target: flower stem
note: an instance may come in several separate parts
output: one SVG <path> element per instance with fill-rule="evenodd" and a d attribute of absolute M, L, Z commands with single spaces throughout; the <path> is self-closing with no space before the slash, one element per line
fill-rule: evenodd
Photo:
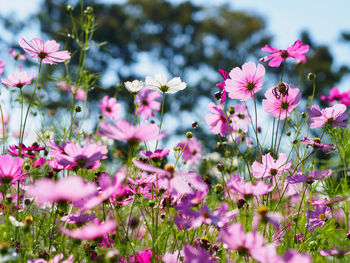
<path fill-rule="evenodd" d="M 160 134 L 163 120 L 164 110 L 165 97 L 165 93 L 163 92 L 162 98 L 162 102 L 161 115 L 160 123 L 159 128 L 159 133 L 157 134 Z M 155 149 L 156 150 L 158 146 L 159 138 L 157 138 Z"/>

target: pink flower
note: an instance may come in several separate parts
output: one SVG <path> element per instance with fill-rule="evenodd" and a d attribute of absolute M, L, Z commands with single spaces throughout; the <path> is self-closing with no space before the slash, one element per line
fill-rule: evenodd
<path fill-rule="evenodd" d="M 54 40 L 47 41 L 44 43 L 41 39 L 35 38 L 30 41 L 30 45 L 24 38 L 20 38 L 19 43 L 20 46 L 28 53 L 32 55 L 31 58 L 37 58 L 39 62 L 50 64 L 57 64 L 54 62 L 63 62 L 69 59 L 70 59 L 70 54 L 67 50 L 62 51 L 58 51 L 59 49 L 59 44 Z"/>
<path fill-rule="evenodd" d="M 169 154 L 170 150 L 168 149 L 158 149 L 153 152 L 149 151 L 144 152 L 140 151 L 139 154 L 143 157 L 153 159 L 161 159 L 165 157 Z"/>
<path fill-rule="evenodd" d="M 96 193 L 97 191 L 96 185 L 92 183 L 85 183 L 81 177 L 75 176 L 70 176 L 62 179 L 56 182 L 46 178 L 39 179 L 35 181 L 33 185 L 28 186 L 26 193 L 29 196 L 36 198 L 38 203 L 42 204 L 48 202 L 57 202 L 62 200 L 71 201 L 75 201 L 83 199 L 88 197 Z"/>
<path fill-rule="evenodd" d="M 291 84 L 284 83 L 280 82 L 277 87 L 273 87 L 266 91 L 265 96 L 267 98 L 262 101 L 264 110 L 271 115 L 282 120 L 286 118 L 294 108 L 296 108 L 299 103 L 301 98 L 301 94 L 298 88 L 297 88 Z"/>
<path fill-rule="evenodd" d="M 331 103 L 335 101 L 339 101 L 340 103 L 345 105 L 348 106 L 350 105 L 350 99 L 349 92 L 346 92 L 340 93 L 338 88 L 335 87 L 330 90 L 330 93 L 328 97 L 324 95 L 321 95 L 321 100 L 325 101 L 327 103 Z"/>
<path fill-rule="evenodd" d="M 175 172 L 174 167 L 170 166 L 165 170 L 161 169 L 149 164 L 144 163 L 138 160 L 134 159 L 133 162 L 135 166 L 141 170 L 157 174 L 159 177 L 157 182 L 155 182 L 158 189 L 159 188 L 166 189 L 171 194 L 194 194 L 195 190 L 204 192 L 208 191 L 208 187 L 206 183 L 204 183 L 200 175 L 193 172 L 184 173 L 182 172 Z"/>
<path fill-rule="evenodd" d="M 301 41 L 297 40 L 293 45 L 289 47 L 285 50 L 281 50 L 274 47 L 268 46 L 270 45 L 266 45 L 260 50 L 268 52 L 272 53 L 274 53 L 260 59 L 260 62 L 264 62 L 270 60 L 271 58 L 271 60 L 268 65 L 271 67 L 279 67 L 282 61 L 284 61 L 289 58 L 292 57 L 304 63 L 306 62 L 306 56 L 304 55 L 309 49 L 309 45 L 302 45 Z"/>
<path fill-rule="evenodd" d="M 0 60 L 0 76 L 3 75 L 4 72 L 5 62 L 4 60 Z"/>
<path fill-rule="evenodd" d="M 238 193 L 246 199 L 253 196 L 258 196 L 263 195 L 271 191 L 272 191 L 273 187 L 271 185 L 267 185 L 262 181 L 258 181 L 256 185 L 254 185 L 251 181 L 245 182 L 242 178 L 235 174 L 231 174 L 231 180 L 228 182 L 228 186 L 233 192 Z"/>
<path fill-rule="evenodd" d="M 10 156 L 6 154 L 0 156 L 0 184 L 9 183 L 13 183 L 15 182 L 22 177 L 23 173 L 23 167 L 24 161 L 22 158 L 18 157 L 13 158 Z"/>
<path fill-rule="evenodd" d="M 215 134 L 219 134 L 223 137 L 224 136 L 229 132 L 229 128 L 225 117 L 224 108 L 222 105 L 217 105 L 217 107 L 214 103 L 210 102 L 208 106 L 209 111 L 212 113 L 205 116 L 205 120 L 210 127 L 208 128 Z"/>
<path fill-rule="evenodd" d="M 59 164 L 65 167 L 69 166 L 74 167 L 90 169 L 90 170 L 97 169 L 101 165 L 100 160 L 102 159 L 106 159 L 106 155 L 108 151 L 106 146 L 102 146 L 97 144 L 90 144 L 85 146 L 81 146 L 71 143 L 67 143 L 63 149 L 64 152 L 60 154 L 58 153 L 54 155 L 56 159 Z"/>
<path fill-rule="evenodd" d="M 304 137 L 304 139 L 299 141 L 307 143 L 307 147 L 311 146 L 313 148 L 313 152 L 316 152 L 319 148 L 322 152 L 326 153 L 328 151 L 334 151 L 337 149 L 333 147 L 333 144 L 325 144 L 321 143 L 321 142 L 320 138 L 314 138 L 314 140 L 311 140 L 306 137 Z"/>
<path fill-rule="evenodd" d="M 94 214 L 79 214 L 75 213 L 77 214 L 73 214 L 68 217 L 69 216 L 63 216 L 60 220 L 68 224 L 83 224 L 91 221 L 95 219 L 96 217 L 96 215 Z"/>
<path fill-rule="evenodd" d="M 286 178 L 287 182 L 291 184 L 306 182 L 310 184 L 314 182 L 315 180 L 319 180 L 330 176 L 332 174 L 332 170 L 330 169 L 324 171 L 323 170 L 311 171 L 310 170 L 309 176 L 305 176 L 304 174 L 300 173 L 287 177 Z"/>
<path fill-rule="evenodd" d="M 199 247 L 196 248 L 190 245 L 185 245 L 183 249 L 184 262 L 189 263 L 199 263 L 197 262 L 206 263 L 213 263 L 217 261 L 215 260 L 213 260 L 210 255 L 207 251 Z"/>
<path fill-rule="evenodd" d="M 111 197 L 112 195 L 116 195 L 123 190 L 123 184 L 125 177 L 126 173 L 126 169 L 120 169 L 114 176 L 114 177 L 112 181 L 108 173 L 102 173 L 98 178 L 99 185 L 101 189 L 101 190 L 97 195 L 90 198 L 85 202 L 79 211 L 80 212 L 93 208 L 100 204 L 104 201 Z"/>
<path fill-rule="evenodd" d="M 159 134 L 159 127 L 155 124 L 142 124 L 138 126 L 134 126 L 125 120 L 118 120 L 112 125 L 106 122 L 101 122 L 100 127 L 99 134 L 103 135 L 112 139 L 120 141 L 126 141 L 130 144 L 134 144 L 143 141 L 147 141 L 156 139 L 164 137 L 165 133 Z"/>
<path fill-rule="evenodd" d="M 241 70 L 239 67 L 233 68 L 229 74 L 230 78 L 226 79 L 225 83 L 226 87 L 226 91 L 228 92 L 230 98 L 235 99 L 240 99 L 241 101 L 245 101 L 253 97 L 255 93 L 261 90 L 264 78 L 265 72 L 265 68 L 260 64 L 256 65 L 252 62 L 248 62 L 243 65 Z"/>
<path fill-rule="evenodd" d="M 70 237 L 81 240 L 92 240 L 103 236 L 113 232 L 115 231 L 117 225 L 115 221 L 113 220 L 107 220 L 102 224 L 90 224 L 83 227 L 71 230 L 65 229 L 61 227 L 60 229 L 62 233 Z"/>
<path fill-rule="evenodd" d="M 287 250 L 283 256 L 284 257 L 282 257 L 278 255 L 271 260 L 271 257 L 270 259 L 272 263 L 312 263 L 312 259 L 308 254 L 304 253 L 298 253 L 297 251 L 293 250 Z"/>
<path fill-rule="evenodd" d="M 75 93 L 75 99 L 78 100 L 83 100 L 83 101 L 87 99 L 87 96 L 86 91 L 81 88 L 78 87 L 78 89 L 75 89 L 75 86 L 72 86 L 72 92 Z"/>
<path fill-rule="evenodd" d="M 26 147 L 23 143 L 22 146 L 22 156 L 28 157 L 32 159 L 34 159 L 39 152 L 46 149 L 45 148 L 45 147 L 40 146 L 36 143 L 33 143 L 33 145 L 28 147 Z M 19 146 L 15 145 L 12 145 L 10 146 L 8 151 L 10 155 L 15 156 L 19 156 Z"/>
<path fill-rule="evenodd" d="M 139 113 L 142 120 L 146 120 L 150 117 L 154 117 L 154 115 L 153 110 L 158 111 L 160 110 L 161 104 L 161 103 L 155 100 L 160 97 L 161 97 L 161 94 L 157 91 L 153 91 L 149 89 L 145 88 L 144 88 L 137 94 L 136 99 L 138 106 L 138 115 Z"/>
<path fill-rule="evenodd" d="M 9 54 L 16 60 L 25 60 L 26 58 L 27 57 L 23 54 L 21 54 L 17 52 L 12 48 L 9 50 Z"/>
<path fill-rule="evenodd" d="M 346 122 L 342 122 L 349 116 L 344 112 L 348 109 L 347 108 L 344 104 L 336 104 L 332 106 L 318 111 L 312 110 L 313 108 L 310 111 L 308 108 L 308 112 L 311 118 L 311 123 L 310 127 L 313 128 L 321 127 L 325 125 L 329 125 L 333 127 L 338 126 L 342 127 L 346 127 L 348 123 Z"/>
<path fill-rule="evenodd" d="M 251 122 L 251 121 L 248 110 L 245 104 L 244 103 L 240 103 L 233 106 L 234 110 L 234 114 L 232 115 L 231 116 L 232 124 L 234 131 L 241 132 L 248 132 L 249 126 L 249 125 Z"/>
<path fill-rule="evenodd" d="M 184 162 L 185 161 L 189 166 L 193 166 L 196 167 L 199 161 L 202 157 L 201 150 L 201 144 L 195 137 L 189 139 L 187 145 L 186 145 L 186 141 L 183 141 L 177 144 L 178 147 L 181 147 L 181 150 L 183 150 L 182 156 L 181 156 Z"/>
<path fill-rule="evenodd" d="M 26 85 L 30 84 L 35 76 L 34 72 L 30 75 L 29 76 L 28 72 L 22 71 L 24 72 L 16 73 L 11 73 L 8 78 L 9 79 L 2 78 L 2 84 L 6 86 L 21 88 Z"/>
<path fill-rule="evenodd" d="M 228 80 L 229 74 L 224 70 L 220 69 L 218 70 L 221 75 L 224 79 L 224 82 L 218 83 L 216 86 L 221 88 L 223 90 L 222 92 L 221 99 L 221 103 L 224 103 L 226 99 L 226 84 L 225 82 L 227 78 Z"/>
<path fill-rule="evenodd" d="M 282 172 L 289 169 L 291 165 L 291 159 L 288 163 L 287 161 L 287 157 L 285 153 L 281 153 L 276 161 L 272 157 L 269 153 L 262 156 L 262 163 L 255 161 L 254 162 L 252 166 L 252 175 L 256 178 L 266 178 L 277 177 L 281 176 Z"/>
<path fill-rule="evenodd" d="M 338 256 L 338 255 L 342 256 L 350 254 L 350 251 L 348 251 L 342 250 L 336 247 L 335 247 L 333 248 L 332 248 L 328 251 L 324 249 L 323 248 L 320 252 L 321 255 L 325 257 L 330 256 Z"/>
<path fill-rule="evenodd" d="M 74 261 L 73 255 L 70 255 L 67 259 L 63 260 L 64 255 L 61 253 L 62 254 L 58 254 L 48 261 L 45 261 L 47 260 L 41 258 L 37 259 L 31 259 L 26 263 L 73 263 Z"/>
<path fill-rule="evenodd" d="M 104 96 L 102 100 L 100 102 L 100 107 L 103 115 L 110 119 L 114 119 L 119 117 L 120 116 L 120 112 L 122 108 L 121 104 L 118 104 L 116 99 L 115 98 L 111 98 L 107 96 Z"/>
<path fill-rule="evenodd" d="M 241 224 L 239 223 L 233 223 L 226 229 L 222 229 L 220 235 L 222 241 L 228 248 L 232 250 L 237 250 L 241 254 L 249 254 L 253 256 L 255 260 L 261 261 L 254 255 L 260 250 L 264 248 L 264 238 L 260 233 L 256 232 L 245 233 Z"/>
<path fill-rule="evenodd" d="M 312 233 L 314 232 L 317 227 L 322 227 L 327 219 L 327 217 L 331 217 L 332 216 L 331 209 L 327 206 L 320 205 L 316 205 L 314 210 L 308 210 L 306 214 L 306 218 L 310 219 L 305 224 L 307 229 Z"/>

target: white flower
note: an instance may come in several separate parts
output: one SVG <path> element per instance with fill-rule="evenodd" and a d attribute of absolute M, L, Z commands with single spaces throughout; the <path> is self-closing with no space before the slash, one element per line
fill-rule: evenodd
<path fill-rule="evenodd" d="M 9 219 L 12 225 L 16 227 L 23 227 L 25 224 L 22 222 L 17 221 L 15 217 L 11 216 L 9 216 Z"/>
<path fill-rule="evenodd" d="M 186 88 L 186 83 L 181 81 L 180 77 L 176 77 L 168 81 L 166 75 L 164 74 L 157 74 L 154 78 L 147 76 L 145 81 L 145 85 L 150 89 L 157 91 L 161 91 L 163 93 L 175 93 L 180 90 L 182 90 Z"/>
<path fill-rule="evenodd" d="M 136 94 L 141 90 L 143 89 L 144 85 L 145 84 L 141 81 L 139 80 L 135 80 L 131 82 L 129 81 L 125 82 L 124 84 L 126 88 L 130 93 L 135 95 Z"/>

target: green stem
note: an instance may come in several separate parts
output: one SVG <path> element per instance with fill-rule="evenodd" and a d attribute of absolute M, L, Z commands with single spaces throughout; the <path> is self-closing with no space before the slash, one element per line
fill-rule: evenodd
<path fill-rule="evenodd" d="M 164 91 L 162 97 L 162 101 L 161 116 L 159 129 L 159 133 L 157 134 L 160 134 L 163 120 L 164 110 L 165 97 L 165 93 Z M 156 150 L 158 146 L 158 144 L 159 138 L 157 138 L 155 149 Z"/>
<path fill-rule="evenodd" d="M 2 126 L 3 140 L 3 155 L 5 152 L 5 147 L 6 141 L 5 132 L 5 128 L 4 117 L 2 107 L 0 103 L 0 109 L 2 122 Z"/>

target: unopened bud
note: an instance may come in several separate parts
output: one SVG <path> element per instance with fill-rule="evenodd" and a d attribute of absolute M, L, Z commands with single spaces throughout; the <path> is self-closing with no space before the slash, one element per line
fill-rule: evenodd
<path fill-rule="evenodd" d="M 304 112 L 301 113 L 301 118 L 306 118 L 306 113 Z"/>
<path fill-rule="evenodd" d="M 74 111 L 78 113 L 81 112 L 81 107 L 80 106 L 76 106 L 74 110 L 76 110 Z"/>
<path fill-rule="evenodd" d="M 187 132 L 185 136 L 187 136 L 185 137 L 189 139 L 193 137 L 193 133 L 191 132 Z"/>
<path fill-rule="evenodd" d="M 220 100 L 222 96 L 222 94 L 219 90 L 219 92 L 216 92 L 214 95 L 214 96 L 216 100 Z"/>
<path fill-rule="evenodd" d="M 67 5 L 66 10 L 69 12 L 73 11 L 74 9 L 72 5 Z"/>
<path fill-rule="evenodd" d="M 217 169 L 221 172 L 224 171 L 225 168 L 223 164 L 222 163 L 218 163 L 217 165 Z"/>
<path fill-rule="evenodd" d="M 316 74 L 314 73 L 309 73 L 307 77 L 308 80 L 313 81 L 316 79 Z"/>
<path fill-rule="evenodd" d="M 233 106 L 229 107 L 229 110 L 228 110 L 231 115 L 235 113 L 235 108 Z"/>
<path fill-rule="evenodd" d="M 198 128 L 198 122 L 196 121 L 195 120 L 192 124 L 193 129 L 194 128 Z"/>

